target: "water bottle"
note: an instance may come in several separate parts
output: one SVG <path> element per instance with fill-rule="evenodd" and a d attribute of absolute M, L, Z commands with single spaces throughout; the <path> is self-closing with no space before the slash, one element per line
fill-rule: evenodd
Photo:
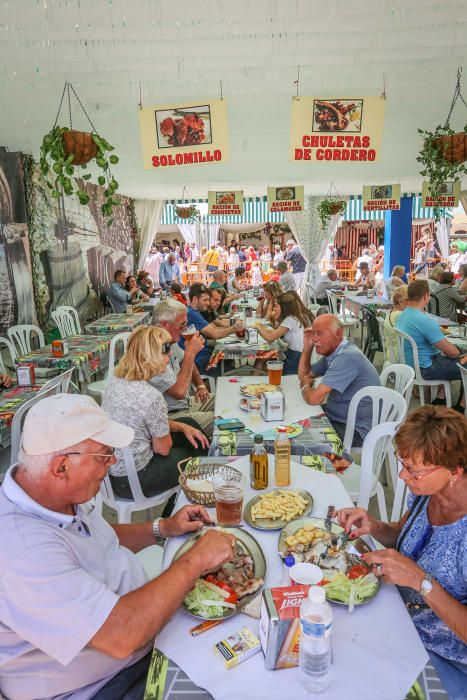
<path fill-rule="evenodd" d="M 308 692 L 320 693 L 328 687 L 330 678 L 332 613 L 331 607 L 326 601 L 324 589 L 318 586 L 310 586 L 308 597 L 302 602 L 300 610 L 300 625 L 301 633 L 299 645 L 299 676 L 302 683 Z"/>

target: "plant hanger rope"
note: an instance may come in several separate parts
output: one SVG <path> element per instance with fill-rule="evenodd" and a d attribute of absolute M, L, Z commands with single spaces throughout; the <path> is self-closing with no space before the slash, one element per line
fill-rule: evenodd
<path fill-rule="evenodd" d="M 71 104 L 70 89 L 89 123 L 93 132 L 98 134 L 98 132 L 90 118 L 80 99 L 71 83 L 66 82 L 63 89 L 58 110 L 53 127 L 55 128 L 57 124 L 61 110 L 65 93 L 67 92 L 69 115 L 70 129 L 73 129 Z"/>
<path fill-rule="evenodd" d="M 445 130 L 450 127 L 450 119 L 456 103 L 459 97 L 467 109 L 467 104 L 462 95 L 460 86 L 461 84 L 462 71 L 462 67 L 459 67 L 457 71 L 457 80 L 450 109 L 444 125 Z"/>

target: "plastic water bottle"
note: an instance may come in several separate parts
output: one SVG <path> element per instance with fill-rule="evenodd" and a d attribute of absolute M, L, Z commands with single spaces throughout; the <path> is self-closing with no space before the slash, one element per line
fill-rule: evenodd
<path fill-rule="evenodd" d="M 302 602 L 300 610 L 300 625 L 301 633 L 299 645 L 299 676 L 302 683 L 308 692 L 320 693 L 328 687 L 330 678 L 331 650 L 332 612 L 330 605 L 326 602 L 324 589 L 318 586 L 310 586 L 308 597 Z"/>

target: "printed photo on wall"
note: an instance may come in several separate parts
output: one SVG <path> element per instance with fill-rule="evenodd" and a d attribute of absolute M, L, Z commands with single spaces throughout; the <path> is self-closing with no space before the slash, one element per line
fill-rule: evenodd
<path fill-rule="evenodd" d="M 209 105 L 203 105 L 198 107 L 182 107 L 174 109 L 169 109 L 155 110 L 157 142 L 156 147 L 160 149 L 180 148 L 181 147 L 212 143 L 211 113 Z"/>
<path fill-rule="evenodd" d="M 363 99 L 344 99 L 328 101 L 316 99 L 313 105 L 313 121 L 312 132 L 360 132 L 362 127 L 363 107 Z"/>

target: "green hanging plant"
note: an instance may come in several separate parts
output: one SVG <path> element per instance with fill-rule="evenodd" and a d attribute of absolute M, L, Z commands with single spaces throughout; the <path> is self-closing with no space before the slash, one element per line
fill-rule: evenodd
<path fill-rule="evenodd" d="M 321 221 L 321 225 L 324 231 L 326 229 L 332 216 L 342 213 L 345 209 L 347 204 L 345 201 L 334 198 L 326 197 L 318 204 L 317 210 Z"/>
<path fill-rule="evenodd" d="M 417 160 L 424 168 L 419 172 L 428 181 L 431 198 L 436 199 L 444 194 L 444 187 L 446 182 L 460 179 L 467 174 L 465 163 L 467 159 L 467 123 L 462 131 L 456 133 L 450 126 L 450 118 L 457 100 L 460 96 L 463 103 L 467 106 L 460 92 L 460 84 L 462 69 L 458 68 L 457 81 L 450 110 L 444 126 L 438 125 L 434 131 L 426 131 L 418 128 L 418 133 L 423 136 L 424 141 Z M 439 221 L 442 208 L 435 206 L 433 208 L 435 220 Z"/>
<path fill-rule="evenodd" d="M 112 176 L 111 165 L 116 165 L 119 161 L 118 156 L 112 153 L 115 148 L 96 132 L 71 84 L 65 83 L 57 116 L 54 126 L 43 138 L 40 154 L 40 169 L 41 177 L 49 189 L 53 198 L 58 199 L 64 194 L 68 196 L 76 195 L 81 205 L 89 204 L 90 196 L 76 183 L 76 178 L 80 178 L 85 181 L 91 181 L 92 173 L 83 173 L 89 161 L 94 160 L 103 173 L 97 176 L 97 184 L 105 188 L 104 193 L 104 200 L 101 206 L 102 215 L 106 217 L 108 227 L 113 223 L 113 207 L 121 206 L 121 202 L 115 195 L 120 183 Z M 93 131 L 89 133 L 77 131 L 72 128 L 70 107 L 70 128 L 57 125 L 65 91 L 68 91 L 68 101 L 70 106 L 70 88 L 73 92 L 92 127 Z"/>

